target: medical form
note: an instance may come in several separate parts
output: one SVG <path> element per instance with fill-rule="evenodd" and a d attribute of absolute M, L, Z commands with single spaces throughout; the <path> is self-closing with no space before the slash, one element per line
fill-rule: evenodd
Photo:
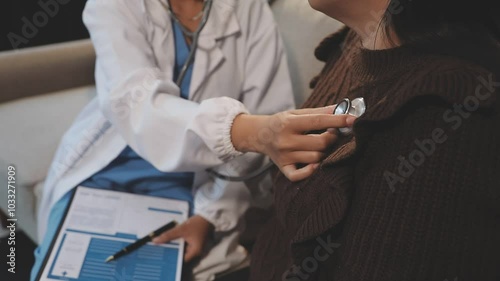
<path fill-rule="evenodd" d="M 180 281 L 184 248 L 184 241 L 179 239 L 166 244 L 158 245 L 150 243 L 127 255 L 107 263 L 105 261 L 107 257 L 117 252 L 122 248 L 172 220 L 182 223 L 188 218 L 189 204 L 184 201 L 84 187 L 79 186 L 76 190 L 56 237 L 47 256 L 42 270 L 37 280 L 43 281 L 64 280 L 94 281 L 107 280 L 125 281 L 134 280 L 152 281 L 156 280 L 169 281 Z"/>

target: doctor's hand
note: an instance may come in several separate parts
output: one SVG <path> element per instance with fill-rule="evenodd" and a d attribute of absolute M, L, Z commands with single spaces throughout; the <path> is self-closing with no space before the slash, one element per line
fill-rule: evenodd
<path fill-rule="evenodd" d="M 266 154 L 279 168 L 290 181 L 299 181 L 311 176 L 324 156 L 324 151 L 337 140 L 337 132 L 336 128 L 349 127 L 354 123 L 355 117 L 347 115 L 333 115 L 334 106 L 320 108 L 292 110 L 271 115 L 258 115 L 242 114 L 235 117 L 231 131 L 231 139 L 234 146 L 240 152 L 256 152 Z M 322 131 L 328 130 L 320 134 L 307 133 L 313 131 Z M 306 165 L 299 168 L 297 164 Z"/>
<path fill-rule="evenodd" d="M 182 238 L 186 241 L 187 245 L 184 256 L 184 261 L 188 262 L 201 255 L 205 246 L 208 237 L 213 230 L 213 225 L 202 217 L 197 215 L 196 215 L 189 218 L 188 220 L 172 229 L 167 231 L 153 239 L 153 243 L 159 244 L 166 243 L 179 238 Z"/>

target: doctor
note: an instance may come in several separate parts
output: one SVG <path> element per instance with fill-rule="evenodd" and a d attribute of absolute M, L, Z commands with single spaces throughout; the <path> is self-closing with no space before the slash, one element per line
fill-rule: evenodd
<path fill-rule="evenodd" d="M 291 180 L 299 180 L 311 175 L 322 157 L 322 151 L 337 138 L 334 134 L 308 135 L 307 131 L 350 125 L 353 120 L 343 116 L 331 116 L 332 108 L 309 109 L 289 111 L 294 105 L 289 74 L 281 40 L 270 10 L 264 0 L 215 0 L 207 23 L 201 34 L 194 62 L 180 87 L 174 83 L 186 58 L 191 40 L 184 30 L 195 31 L 203 13 L 201 0 L 171 0 L 172 9 L 179 21 L 173 21 L 164 6 L 168 3 L 157 0 L 130 1 L 124 0 L 89 0 L 84 11 L 84 21 L 90 32 L 97 56 L 96 71 L 97 97 L 88 104 L 65 135 L 55 157 L 45 184 L 39 214 L 39 236 L 43 241 L 35 253 L 36 262 L 31 275 L 35 278 L 75 186 L 79 185 L 182 199 L 190 202 L 194 216 L 170 233 L 168 238 L 182 237 L 187 240 L 186 262 L 200 255 L 210 232 L 226 233 L 194 269 L 196 280 L 208 280 L 216 274 L 240 263 L 247 255 L 237 248 L 240 218 L 250 205 L 251 197 L 249 190 L 258 190 L 265 184 L 261 181 L 250 187 L 248 183 L 228 182 L 209 177 L 205 169 L 216 167 L 222 172 L 242 175 L 261 166 L 266 153 Z M 296 163 L 308 164 L 298 170 Z"/>

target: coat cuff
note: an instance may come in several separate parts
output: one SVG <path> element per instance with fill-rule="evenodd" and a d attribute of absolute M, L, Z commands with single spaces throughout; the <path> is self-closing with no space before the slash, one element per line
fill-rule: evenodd
<path fill-rule="evenodd" d="M 212 109 L 220 113 L 215 113 L 212 115 L 217 116 L 213 123 L 219 123 L 215 127 L 216 132 L 213 134 L 214 138 L 212 144 L 208 143 L 212 150 L 222 162 L 227 162 L 243 154 L 242 152 L 237 151 L 232 142 L 231 137 L 231 130 L 235 117 L 241 114 L 247 114 L 249 113 L 245 106 L 240 101 L 227 97 L 221 97 L 203 101 L 201 105 L 202 107 Z M 205 114 L 203 118 L 212 118 L 206 114 Z M 207 119 L 198 121 L 204 121 L 206 125 Z M 209 139 L 208 137 L 204 139 Z"/>

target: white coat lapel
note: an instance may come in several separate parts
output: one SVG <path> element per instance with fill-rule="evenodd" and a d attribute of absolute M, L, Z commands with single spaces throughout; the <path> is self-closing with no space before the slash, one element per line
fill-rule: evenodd
<path fill-rule="evenodd" d="M 224 61 L 225 57 L 218 45 L 216 41 L 240 32 L 240 25 L 234 12 L 236 3 L 231 0 L 214 0 L 211 12 L 208 20 L 200 36 L 196 53 L 190 88 L 190 96 L 191 100 L 217 67 Z M 165 8 L 167 4 L 166 0 L 143 0 L 143 6 L 149 18 L 149 23 L 154 26 L 148 27 L 149 32 L 158 32 L 161 34 L 149 34 L 150 38 L 154 38 L 152 42 L 153 46 L 160 46 L 159 50 L 156 51 L 156 55 L 159 65 L 163 66 L 162 62 L 166 62 L 166 66 L 173 69 L 175 58 L 175 52 L 172 48 L 174 47 L 171 19 Z M 168 68 L 163 70 L 170 72 Z"/>
<path fill-rule="evenodd" d="M 190 97 L 192 98 L 203 85 L 217 67 L 224 61 L 225 57 L 216 41 L 240 32 L 240 26 L 236 17 L 233 6 L 220 0 L 215 0 L 213 4 L 209 19 L 205 27 L 201 33 L 198 44 L 198 48 L 195 55 L 195 60 L 190 89 Z"/>
<path fill-rule="evenodd" d="M 173 72 L 173 66 L 175 62 L 174 40 L 173 36 L 171 19 L 167 10 L 166 11 L 167 4 L 166 0 L 143 0 L 143 6 L 148 18 L 148 24 L 151 25 L 147 29 L 149 39 L 156 56 L 158 66 L 165 72 L 170 74 L 169 76 L 172 80 Z"/>

